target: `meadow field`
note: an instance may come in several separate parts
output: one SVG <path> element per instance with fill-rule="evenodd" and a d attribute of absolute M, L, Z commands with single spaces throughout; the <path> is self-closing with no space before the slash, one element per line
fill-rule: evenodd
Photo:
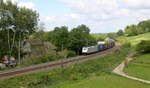
<path fill-rule="evenodd" d="M 150 86 L 150 85 L 141 83 L 136 81 L 121 77 L 114 74 L 100 74 L 102 75 L 92 77 L 82 80 L 74 82 L 68 82 L 54 86 L 48 88 L 149 88 Z"/>
<path fill-rule="evenodd" d="M 121 44 L 129 42 L 129 44 L 130 42 L 132 46 L 134 46 L 140 42 L 142 40 L 149 40 L 150 38 L 150 33 L 143 33 L 145 34 L 141 34 L 137 36 L 132 36 L 128 37 L 124 36 L 118 37 L 117 39 Z"/>
<path fill-rule="evenodd" d="M 135 57 L 135 61 L 134 59 L 125 69 L 124 72 L 128 74 L 129 75 L 139 78 L 147 80 L 150 80 L 150 54 L 145 54 L 141 55 L 141 54 Z"/>

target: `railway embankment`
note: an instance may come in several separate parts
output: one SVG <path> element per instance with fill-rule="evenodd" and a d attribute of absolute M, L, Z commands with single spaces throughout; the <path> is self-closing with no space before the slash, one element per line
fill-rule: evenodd
<path fill-rule="evenodd" d="M 119 47 L 117 46 L 114 47 L 110 49 L 108 49 L 104 51 L 97 53 L 85 56 L 80 56 L 64 60 L 61 60 L 53 62 L 41 64 L 27 67 L 23 68 L 10 70 L 6 71 L 1 71 L 0 74 L 0 80 L 2 80 L 14 77 L 23 75 L 30 74 L 37 72 L 46 71 L 44 70 L 49 70 L 60 67 L 74 64 L 78 63 L 92 59 L 96 58 L 97 57 L 104 56 L 113 52 L 117 50 L 118 50 Z"/>

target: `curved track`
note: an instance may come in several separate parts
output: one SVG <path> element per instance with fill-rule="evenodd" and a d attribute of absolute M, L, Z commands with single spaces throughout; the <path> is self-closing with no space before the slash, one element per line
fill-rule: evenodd
<path fill-rule="evenodd" d="M 61 60 L 47 63 L 36 65 L 22 68 L 18 69 L 14 69 L 5 71 L 0 71 L 0 80 L 4 80 L 10 78 L 23 75 L 28 74 L 29 74 L 42 71 L 47 70 L 53 69 L 59 67 L 65 66 L 78 63 L 84 61 L 88 60 L 93 59 L 100 56 L 104 56 L 108 54 L 113 52 L 119 48 L 120 47 L 116 46 L 115 47 L 108 49 L 104 51 L 102 51 L 98 53 L 93 54 L 85 56 L 80 56 L 64 60 Z"/>

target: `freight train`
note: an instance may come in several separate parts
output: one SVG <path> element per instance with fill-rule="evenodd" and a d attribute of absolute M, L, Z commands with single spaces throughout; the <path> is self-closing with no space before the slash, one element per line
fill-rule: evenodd
<path fill-rule="evenodd" d="M 98 42 L 97 45 L 85 47 L 82 48 L 82 54 L 85 55 L 86 55 L 98 52 L 111 48 L 115 46 L 115 40 L 111 39 L 108 39 L 104 42 Z"/>

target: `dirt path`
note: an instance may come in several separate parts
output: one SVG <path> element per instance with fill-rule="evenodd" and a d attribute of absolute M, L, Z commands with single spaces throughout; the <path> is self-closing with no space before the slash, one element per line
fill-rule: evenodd
<path fill-rule="evenodd" d="M 131 76 L 128 75 L 123 72 L 124 69 L 126 64 L 133 60 L 133 58 L 132 58 L 135 53 L 131 53 L 127 56 L 126 60 L 125 60 L 118 66 L 112 71 L 117 74 L 130 79 L 139 81 L 145 83 L 150 84 L 150 81 L 146 80 L 145 80 Z"/>

